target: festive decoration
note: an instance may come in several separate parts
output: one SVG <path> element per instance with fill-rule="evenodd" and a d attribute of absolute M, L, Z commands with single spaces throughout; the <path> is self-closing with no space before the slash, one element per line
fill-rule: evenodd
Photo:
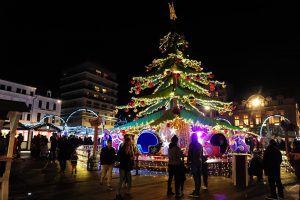
<path fill-rule="evenodd" d="M 158 136 L 151 130 L 143 130 L 139 135 L 137 141 L 137 147 L 139 151 L 143 154 L 148 154 L 148 153 L 152 154 L 156 154 L 160 149 L 160 140 Z"/>
<path fill-rule="evenodd" d="M 225 87 L 225 83 L 213 80 L 214 76 L 211 72 L 205 72 L 202 67 L 200 61 L 190 59 L 185 55 L 185 51 L 188 47 L 188 43 L 183 36 L 172 30 L 160 40 L 159 50 L 163 53 L 163 57 L 158 59 L 154 59 L 150 64 L 146 66 L 147 75 L 143 76 L 133 77 L 131 82 L 133 86 L 131 87 L 130 91 L 135 93 L 138 97 L 132 97 L 130 104 L 116 107 L 119 109 L 132 109 L 136 112 L 136 116 L 140 118 L 118 128 L 141 130 L 147 127 L 157 128 L 162 124 L 175 128 L 180 138 L 181 146 L 186 146 L 188 143 L 191 124 L 198 124 L 206 126 L 210 129 L 215 128 L 219 130 L 225 128 L 234 130 L 239 128 L 206 117 L 200 109 L 204 107 L 209 107 L 212 111 L 216 111 L 223 115 L 232 111 L 232 102 L 223 102 L 213 97 L 218 96 L 217 90 Z M 139 95 L 143 90 L 148 90 L 153 89 L 152 94 L 146 95 Z M 172 14 L 176 13 L 172 4 Z M 174 22 L 176 21 L 173 15 Z"/>

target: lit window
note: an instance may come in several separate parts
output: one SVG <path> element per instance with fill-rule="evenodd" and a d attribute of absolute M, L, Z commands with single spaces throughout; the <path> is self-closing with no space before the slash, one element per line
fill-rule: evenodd
<path fill-rule="evenodd" d="M 255 117 L 255 122 L 257 125 L 261 123 L 261 118 L 260 114 L 256 114 Z"/>
<path fill-rule="evenodd" d="M 101 76 L 101 71 L 96 69 L 96 74 L 97 76 Z"/>
<path fill-rule="evenodd" d="M 95 91 L 99 92 L 100 90 L 101 89 L 97 86 L 94 86 Z"/>
<path fill-rule="evenodd" d="M 92 95 L 96 98 L 98 98 L 100 96 L 96 94 Z"/>
<path fill-rule="evenodd" d="M 239 126 L 239 116 L 236 116 L 234 117 L 235 121 L 235 126 Z"/>
<path fill-rule="evenodd" d="M 274 124 L 274 117 L 273 116 L 269 118 L 269 122 L 270 124 Z"/>
<path fill-rule="evenodd" d="M 103 88 L 102 91 L 104 93 L 108 92 L 107 91 L 107 90 Z"/>
<path fill-rule="evenodd" d="M 245 125 L 249 125 L 249 122 L 248 115 L 244 115 L 244 117 L 243 121 Z"/>

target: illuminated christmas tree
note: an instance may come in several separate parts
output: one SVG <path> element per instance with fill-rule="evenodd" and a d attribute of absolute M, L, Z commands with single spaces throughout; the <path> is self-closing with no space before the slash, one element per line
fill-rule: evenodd
<path fill-rule="evenodd" d="M 223 102 L 217 99 L 219 89 L 226 87 L 225 83 L 213 79 L 214 75 L 210 72 L 205 72 L 201 66 L 201 62 L 196 60 L 191 60 L 186 56 L 185 51 L 188 47 L 188 43 L 183 36 L 179 34 L 175 31 L 171 31 L 161 39 L 159 49 L 163 55 L 163 58 L 155 59 L 146 68 L 146 76 L 133 77 L 131 82 L 132 86 L 130 92 L 136 94 L 127 105 L 116 107 L 123 110 L 128 113 L 131 108 L 136 114 L 135 120 L 118 128 L 122 129 L 133 128 L 140 128 L 149 125 L 153 127 L 157 127 L 163 123 L 170 125 L 167 123 L 177 124 L 181 122 L 188 124 L 195 124 L 213 127 L 219 126 L 234 129 L 235 127 L 231 126 L 224 122 L 205 117 L 201 109 L 208 108 L 217 111 L 221 116 L 226 113 L 231 114 L 233 107 L 232 102 Z M 169 4 L 170 10 L 170 18 L 174 24 L 177 17 L 176 17 L 173 4 Z M 148 90 L 153 90 L 151 95 L 141 95 Z"/>

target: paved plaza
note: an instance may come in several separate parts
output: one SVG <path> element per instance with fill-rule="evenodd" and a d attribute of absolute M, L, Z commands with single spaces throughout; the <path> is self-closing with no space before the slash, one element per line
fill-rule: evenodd
<path fill-rule="evenodd" d="M 71 174 L 69 162 L 65 175 L 59 174 L 59 167 L 58 163 L 50 163 L 45 160 L 43 161 L 32 158 L 28 154 L 19 159 L 14 160 L 13 165 L 10 182 L 10 200 L 81 200 L 113 200 L 115 197 L 115 189 L 118 182 L 118 173 L 114 173 L 113 178 L 113 191 L 109 191 L 105 185 L 102 186 L 99 184 L 100 172 L 96 171 L 90 172 L 85 169 L 78 167 L 78 171 L 76 176 Z M 269 194 L 268 186 L 265 182 L 261 184 L 253 183 L 246 189 L 236 189 L 229 178 L 214 176 L 209 176 L 209 188 L 208 192 L 202 191 L 200 198 L 189 197 L 188 195 L 193 189 L 193 182 L 191 177 L 188 177 L 185 185 L 185 194 L 182 199 L 203 199 L 208 200 L 212 199 L 221 200 L 256 199 L 264 199 L 265 195 Z M 123 199 L 150 200 L 154 199 L 161 200 L 175 199 L 175 197 L 166 197 L 167 176 L 157 175 L 146 176 L 142 175 L 137 176 L 133 174 L 133 183 L 132 194 Z M 285 191 L 286 199 L 297 199 L 297 193 L 298 189 L 294 182 L 293 175 L 289 174 L 284 174 L 282 179 L 285 186 Z"/>

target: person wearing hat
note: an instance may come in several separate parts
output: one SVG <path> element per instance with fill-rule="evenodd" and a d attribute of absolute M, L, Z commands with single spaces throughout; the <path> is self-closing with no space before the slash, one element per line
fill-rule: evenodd
<path fill-rule="evenodd" d="M 168 188 L 167 195 L 173 195 L 171 184 L 172 184 L 173 177 L 175 177 L 175 190 L 176 196 L 177 198 L 183 196 L 182 192 L 181 194 L 180 191 L 180 172 L 179 174 L 180 169 L 182 153 L 180 148 L 179 148 L 177 144 L 178 142 L 178 138 L 175 134 L 171 139 L 171 143 L 169 144 L 168 155 L 169 160 L 168 165 L 168 176 L 169 174 L 168 183 Z"/>

